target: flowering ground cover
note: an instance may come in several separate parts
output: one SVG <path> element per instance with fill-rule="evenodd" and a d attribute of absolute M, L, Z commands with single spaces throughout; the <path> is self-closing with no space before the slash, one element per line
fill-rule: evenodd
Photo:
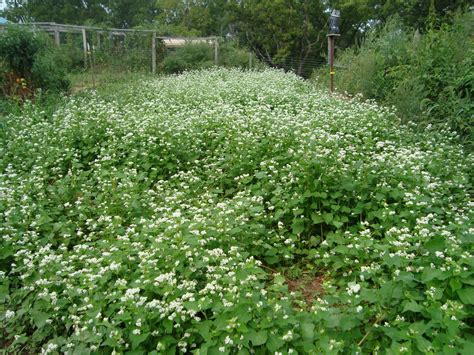
<path fill-rule="evenodd" d="M 0 211 L 1 215 L 0 288 L 1 343 L 6 352 L 167 354 L 184 353 L 202 354 L 429 353 L 474 353 L 473 319 L 474 285 L 472 175 L 473 156 L 463 152 L 451 133 L 427 130 L 421 133 L 400 123 L 394 112 L 371 103 L 332 97 L 293 75 L 277 71 L 245 72 L 234 70 L 214 69 L 123 85 L 111 93 L 86 93 L 68 99 L 51 115 L 32 105 L 20 115 L 3 118 L 0 141 Z"/>

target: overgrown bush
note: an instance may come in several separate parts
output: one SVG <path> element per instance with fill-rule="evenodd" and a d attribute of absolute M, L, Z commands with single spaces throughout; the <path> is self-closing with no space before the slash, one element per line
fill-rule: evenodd
<path fill-rule="evenodd" d="M 252 56 L 252 62 L 251 64 L 252 68 L 263 68 L 264 66 L 256 57 L 253 53 L 250 52 L 246 49 L 240 47 L 234 42 L 226 42 L 220 46 L 219 53 L 219 65 L 227 67 L 249 68 L 250 64 L 249 57 Z"/>
<path fill-rule="evenodd" d="M 164 73 L 179 73 L 187 70 L 207 68 L 215 65 L 214 50 L 212 46 L 208 44 L 190 44 L 177 49 L 169 53 L 165 58 L 162 65 Z M 252 55 L 252 67 L 261 68 L 264 66 L 256 59 L 256 57 L 233 42 L 226 42 L 219 45 L 218 57 L 218 61 L 217 65 L 227 67 L 249 68 L 249 55 Z"/>
<path fill-rule="evenodd" d="M 413 59 L 413 70 L 415 70 L 415 80 L 419 82 L 423 91 L 423 98 L 421 105 L 427 122 L 440 123 L 447 122 L 452 129 L 458 131 L 462 136 L 470 139 L 470 143 L 473 144 L 474 106 L 473 96 L 474 90 L 474 59 L 473 34 L 474 14 L 471 13 L 457 19 L 453 25 L 443 25 L 440 30 L 431 30 L 423 39 Z M 411 93 L 406 93 L 408 98 Z"/>
<path fill-rule="evenodd" d="M 2 67 L 3 91 L 4 96 L 17 96 L 21 97 L 32 96 L 37 89 L 41 89 L 47 91 L 63 91 L 69 89 L 69 83 L 66 77 L 67 59 L 65 55 L 54 45 L 52 41 L 46 34 L 33 31 L 27 28 L 23 28 L 16 26 L 9 26 L 0 35 L 0 57 L 3 63 Z"/>
<path fill-rule="evenodd" d="M 168 53 L 163 62 L 162 66 L 165 73 L 179 73 L 188 70 L 204 68 L 208 68 L 214 65 L 214 54 L 213 47 L 207 44 L 189 44 Z"/>
<path fill-rule="evenodd" d="M 452 130 L 456 131 L 467 144 L 473 144 L 473 129 L 474 105 L 472 100 L 474 67 L 473 66 L 473 46 L 472 25 L 474 18 L 472 13 L 456 16 L 451 24 L 445 24 L 438 28 L 432 27 L 422 36 L 416 31 L 405 28 L 396 20 L 392 20 L 382 30 L 371 32 L 360 47 L 346 50 L 337 57 L 337 65 L 336 86 L 339 91 L 345 91 L 351 94 L 362 93 L 365 97 L 375 99 L 382 103 L 395 106 L 400 116 L 405 120 L 411 120 L 423 124 L 448 125 Z M 320 78 L 322 72 L 316 73 Z"/>

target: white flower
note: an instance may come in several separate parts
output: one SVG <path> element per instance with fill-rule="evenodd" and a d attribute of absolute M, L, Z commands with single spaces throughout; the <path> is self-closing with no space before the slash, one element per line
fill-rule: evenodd
<path fill-rule="evenodd" d="M 291 330 L 290 330 L 281 338 L 285 341 L 289 341 L 293 339 L 293 334 Z"/>
<path fill-rule="evenodd" d="M 10 318 L 14 317 L 15 313 L 14 311 L 8 310 L 7 310 L 5 314 L 5 318 L 8 319 L 12 319 Z"/>
<path fill-rule="evenodd" d="M 348 287 L 346 289 L 348 294 L 350 295 L 358 293 L 360 291 L 361 287 L 360 285 L 354 282 L 350 282 L 348 285 Z"/>

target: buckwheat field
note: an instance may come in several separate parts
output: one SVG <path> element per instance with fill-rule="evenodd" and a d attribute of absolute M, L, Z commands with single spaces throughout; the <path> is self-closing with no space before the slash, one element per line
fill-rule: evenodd
<path fill-rule="evenodd" d="M 473 155 L 463 151 L 451 132 L 403 125 L 392 110 L 358 99 L 339 98 L 320 91 L 296 76 L 278 71 L 247 72 L 236 70 L 212 69 L 121 85 L 114 93 L 90 92 L 70 97 L 51 115 L 31 104 L 21 115 L 12 115 L 3 120 L 0 132 L 0 339 L 6 353 L 83 354 L 377 354 L 474 353 L 473 319 L 474 283 L 472 175 Z"/>

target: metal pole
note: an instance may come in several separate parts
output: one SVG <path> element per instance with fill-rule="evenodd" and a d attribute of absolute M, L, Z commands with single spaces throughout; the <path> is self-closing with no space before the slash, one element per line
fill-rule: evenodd
<path fill-rule="evenodd" d="M 252 54 L 250 51 L 249 56 L 249 69 L 252 69 Z"/>
<path fill-rule="evenodd" d="M 334 68 L 335 45 L 335 37 L 339 35 L 333 34 L 329 35 L 328 36 L 328 53 L 330 72 L 330 93 L 334 92 L 334 77 L 335 73 Z"/>
<path fill-rule="evenodd" d="M 84 57 L 84 65 L 86 70 L 88 66 L 87 63 L 88 59 L 87 52 L 87 41 L 86 30 L 84 27 L 82 30 L 83 43 Z"/>
<path fill-rule="evenodd" d="M 332 93 L 334 90 L 334 44 L 334 38 L 333 36 L 329 36 L 329 54 L 330 74 L 330 92 Z"/>
<path fill-rule="evenodd" d="M 156 32 L 154 32 L 152 38 L 152 74 L 155 74 L 156 72 Z"/>
<path fill-rule="evenodd" d="M 333 9 L 330 16 L 329 21 L 328 47 L 328 56 L 330 71 L 330 92 L 333 93 L 334 91 L 334 77 L 335 73 L 334 68 L 334 63 L 335 41 L 335 37 L 340 36 L 339 23 L 340 15 L 340 11 Z"/>

